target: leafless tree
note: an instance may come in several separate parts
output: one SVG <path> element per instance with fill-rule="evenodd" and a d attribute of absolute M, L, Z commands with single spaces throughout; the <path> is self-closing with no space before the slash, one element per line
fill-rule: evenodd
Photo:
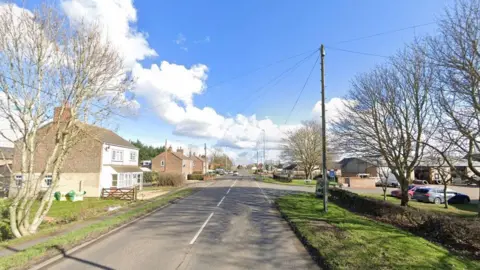
<path fill-rule="evenodd" d="M 445 16 L 439 21 L 440 34 L 430 39 L 427 54 L 437 67 L 438 71 L 439 84 L 435 93 L 439 101 L 439 107 L 445 112 L 442 121 L 443 128 L 455 137 L 460 134 L 462 138 L 454 143 L 460 148 L 467 158 L 469 169 L 477 176 L 471 179 L 479 185 L 479 195 L 480 193 L 480 169 L 474 165 L 474 155 L 480 152 L 480 49 L 480 0 L 458 0 L 452 10 L 445 10 Z M 480 203 L 478 211 L 480 216 Z"/>
<path fill-rule="evenodd" d="M 397 179 L 400 184 L 402 194 L 401 205 L 408 206 L 408 185 L 412 181 L 411 176 L 416 165 L 423 154 L 424 146 L 420 141 L 428 141 L 430 136 L 429 127 L 433 125 L 436 118 L 432 116 L 431 109 L 430 94 L 434 81 L 433 66 L 428 62 L 419 45 L 412 45 L 391 58 L 385 65 L 377 67 L 373 70 L 354 79 L 345 109 L 333 125 L 332 130 L 338 137 L 337 146 L 347 152 L 369 156 L 380 155 L 385 161 L 387 166 Z"/>
<path fill-rule="evenodd" d="M 20 237 L 35 233 L 52 205 L 54 192 L 56 191 L 64 162 L 69 150 L 85 137 L 93 135 L 88 130 L 88 124 L 99 124 L 109 117 L 113 111 L 126 102 L 124 93 L 131 85 L 132 80 L 126 73 L 122 58 L 116 49 L 111 45 L 98 26 L 82 22 L 70 22 L 53 7 L 44 5 L 29 12 L 13 4 L 0 4 L 0 116 L 7 120 L 15 135 L 13 139 L 0 131 L 0 136 L 15 143 L 15 153 L 20 153 L 18 163 L 19 173 L 23 178 L 9 209 L 11 230 L 16 237 Z M 48 148 L 45 164 L 39 164 L 36 158 L 38 147 L 45 139 L 51 142 Z M 46 174 L 52 175 L 52 182 L 42 195 L 42 183 Z M 52 122 L 55 107 L 62 120 Z M 34 213 L 31 214 L 33 203 L 40 196 L 40 202 Z"/>
<path fill-rule="evenodd" d="M 300 129 L 292 130 L 287 132 L 283 143 L 282 158 L 291 162 L 298 163 L 304 170 L 307 179 L 312 179 L 314 170 L 322 167 L 322 152 L 323 154 L 322 144 L 321 125 L 315 121 L 304 121 Z M 327 160 L 331 161 L 331 155 L 327 154 Z"/>

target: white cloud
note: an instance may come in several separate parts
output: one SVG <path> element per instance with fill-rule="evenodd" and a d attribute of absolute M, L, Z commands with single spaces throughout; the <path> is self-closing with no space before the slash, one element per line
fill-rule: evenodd
<path fill-rule="evenodd" d="M 331 123 L 332 121 L 337 119 L 340 115 L 341 112 L 346 108 L 345 104 L 349 104 L 353 101 L 341 98 L 334 97 L 336 98 L 333 98 L 325 104 L 326 114 L 326 119 L 327 123 Z M 321 101 L 318 101 L 315 105 L 312 111 L 312 115 L 314 119 L 321 119 Z"/>
<path fill-rule="evenodd" d="M 180 33 L 176 35 L 178 36 L 177 37 L 174 41 L 178 46 L 179 44 L 180 49 L 186 51 L 184 52 L 188 52 L 188 48 L 186 46 L 186 40 L 187 40 L 185 36 L 181 33 Z"/>
<path fill-rule="evenodd" d="M 73 23 L 79 22 L 83 20 L 87 22 L 98 24 L 102 29 L 104 36 L 108 38 L 117 48 L 124 58 L 126 67 L 132 67 L 135 63 L 148 57 L 157 56 L 157 53 L 149 46 L 146 34 L 139 32 L 131 25 L 137 22 L 137 13 L 132 0 L 63 0 L 61 3 L 62 8 Z"/>
<path fill-rule="evenodd" d="M 203 39 L 197 40 L 194 41 L 195 44 L 209 43 L 211 40 L 210 36 L 205 36 Z"/>

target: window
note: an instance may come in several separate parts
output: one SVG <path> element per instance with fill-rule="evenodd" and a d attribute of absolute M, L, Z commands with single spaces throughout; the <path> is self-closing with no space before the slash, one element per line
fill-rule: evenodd
<path fill-rule="evenodd" d="M 164 160 L 161 160 L 161 166 L 163 167 L 165 165 Z"/>
<path fill-rule="evenodd" d="M 136 159 L 136 152 L 132 152 L 134 151 L 130 152 L 130 161 L 136 161 L 137 157 Z"/>
<path fill-rule="evenodd" d="M 112 187 L 117 187 L 118 181 L 118 175 L 116 174 L 112 174 Z"/>
<path fill-rule="evenodd" d="M 16 186 L 20 188 L 22 186 L 23 180 L 23 176 L 21 175 L 16 175 L 15 178 Z"/>
<path fill-rule="evenodd" d="M 45 183 L 47 186 L 51 186 L 52 182 L 52 175 L 46 175 L 44 179 Z"/>
<path fill-rule="evenodd" d="M 137 181 L 138 185 L 139 184 L 141 183 L 142 175 L 144 174 L 138 174 Z"/>
<path fill-rule="evenodd" d="M 112 161 L 123 161 L 123 151 L 119 150 L 112 150 Z"/>

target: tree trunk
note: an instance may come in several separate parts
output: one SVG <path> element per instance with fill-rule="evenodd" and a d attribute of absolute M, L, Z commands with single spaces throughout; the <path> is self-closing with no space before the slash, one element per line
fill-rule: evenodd
<path fill-rule="evenodd" d="M 444 208 L 447 209 L 448 209 L 448 205 L 447 194 L 446 188 L 447 190 L 447 184 L 444 180 Z"/>
<path fill-rule="evenodd" d="M 387 192 L 386 188 L 383 187 L 382 190 L 383 188 L 383 198 L 385 202 L 386 200 L 386 190 Z"/>
<path fill-rule="evenodd" d="M 408 206 L 409 197 L 408 196 L 408 185 L 404 185 L 406 184 L 402 185 L 401 186 L 401 206 Z"/>

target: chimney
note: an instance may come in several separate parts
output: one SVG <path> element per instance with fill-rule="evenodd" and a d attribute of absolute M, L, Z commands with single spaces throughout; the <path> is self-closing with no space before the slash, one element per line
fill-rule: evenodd
<path fill-rule="evenodd" d="M 68 121 L 71 117 L 71 109 L 69 105 L 67 104 L 65 104 L 63 110 L 63 114 L 62 111 L 62 107 L 55 107 L 54 112 L 54 117 L 53 121 L 56 122 L 64 122 Z M 61 114 L 63 115 L 60 115 Z"/>
<path fill-rule="evenodd" d="M 181 148 L 177 148 L 177 151 L 175 152 L 183 154 L 184 152 L 185 151 Z"/>

